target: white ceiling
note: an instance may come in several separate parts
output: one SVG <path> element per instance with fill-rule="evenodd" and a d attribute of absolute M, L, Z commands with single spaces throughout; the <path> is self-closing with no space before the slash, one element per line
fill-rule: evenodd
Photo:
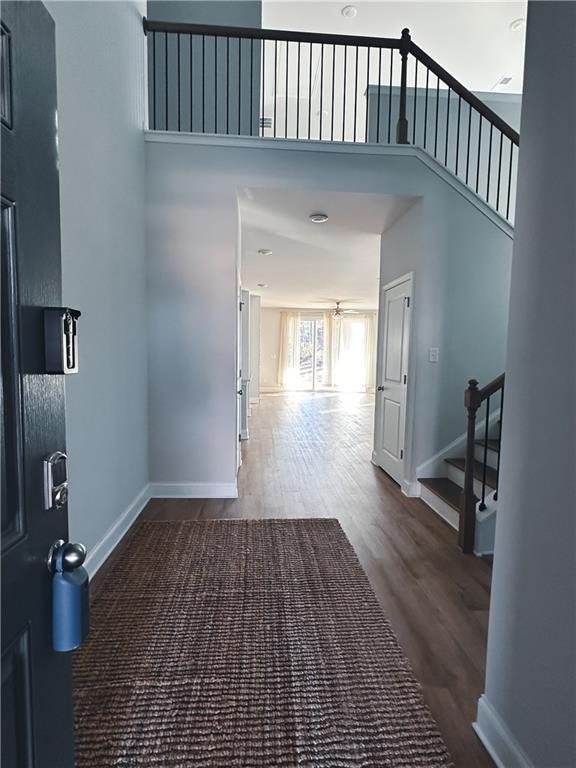
<path fill-rule="evenodd" d="M 337 300 L 342 301 L 345 308 L 377 309 L 380 248 L 380 235 L 412 205 L 416 198 L 380 195 L 250 188 L 239 192 L 242 245 L 242 262 L 241 275 L 243 287 L 261 295 L 263 306 L 306 308 L 329 308 Z M 316 211 L 327 213 L 329 218 L 325 224 L 313 224 L 308 218 L 309 214 Z M 272 249 L 272 255 L 264 256 L 257 253 L 260 248 Z M 267 283 L 267 288 L 259 288 L 257 283 Z"/>
<path fill-rule="evenodd" d="M 337 2 L 330 0 L 262 0 L 262 27 L 339 34 L 399 37 L 402 29 L 408 27 L 415 42 L 469 89 L 475 91 L 489 91 L 502 76 L 512 76 L 511 84 L 497 90 L 518 93 L 522 91 L 525 28 L 513 32 L 509 26 L 514 20 L 526 17 L 526 2 L 497 2 L 486 0 L 471 2 L 436 2 L 429 0 L 425 2 L 352 0 Z M 341 11 L 345 5 L 353 5 L 358 10 L 355 18 L 349 19 L 342 16 Z"/>

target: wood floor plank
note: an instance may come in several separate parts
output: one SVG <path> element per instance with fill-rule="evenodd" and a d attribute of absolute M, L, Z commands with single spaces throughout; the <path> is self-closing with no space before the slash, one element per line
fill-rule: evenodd
<path fill-rule="evenodd" d="M 483 688 L 491 567 L 476 557 L 462 555 L 457 546 L 457 534 L 421 501 L 405 497 L 396 483 L 371 463 L 374 398 L 359 394 L 293 393 L 266 395 L 252 409 L 249 440 L 242 444 L 243 463 L 239 476 L 239 500 L 151 500 L 141 517 L 154 520 L 299 517 L 337 517 L 354 547 L 381 604 L 389 618 L 423 688 L 426 699 L 458 768 L 488 768 L 494 765 L 471 728 L 477 702 Z"/>

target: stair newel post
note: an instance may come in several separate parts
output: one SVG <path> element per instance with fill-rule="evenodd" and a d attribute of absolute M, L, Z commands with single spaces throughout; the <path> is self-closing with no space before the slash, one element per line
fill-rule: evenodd
<path fill-rule="evenodd" d="M 464 486 L 462 494 L 461 512 L 459 526 L 459 544 L 462 550 L 466 554 L 472 553 L 474 549 L 475 537 L 476 507 L 476 498 L 474 492 L 474 462 L 476 422 L 476 415 L 481 402 L 481 398 L 478 388 L 478 383 L 475 379 L 471 379 L 465 392 L 464 403 L 467 410 L 467 433 Z"/>
<path fill-rule="evenodd" d="M 406 116 L 407 79 L 408 56 L 410 48 L 411 37 L 408 28 L 402 30 L 400 45 L 401 65 L 401 80 L 400 89 L 399 116 L 397 124 L 396 141 L 399 144 L 408 144 L 408 124 Z"/>

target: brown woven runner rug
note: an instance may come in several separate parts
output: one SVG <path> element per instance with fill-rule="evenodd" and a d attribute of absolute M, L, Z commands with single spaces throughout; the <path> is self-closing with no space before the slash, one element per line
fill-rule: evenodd
<path fill-rule="evenodd" d="M 318 768 L 451 766 L 450 759 L 417 683 L 348 540 L 336 520 L 237 520 L 202 522 L 141 522 L 133 529 L 126 557 L 111 567 L 93 608 L 91 638 L 75 657 L 77 768 L 105 768 L 112 766 L 248 768 L 307 766 Z"/>

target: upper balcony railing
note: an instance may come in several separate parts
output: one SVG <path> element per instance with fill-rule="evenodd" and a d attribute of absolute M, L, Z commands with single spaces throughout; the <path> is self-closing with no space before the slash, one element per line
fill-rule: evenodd
<path fill-rule="evenodd" d="M 519 135 L 506 121 L 438 64 L 412 41 L 406 28 L 399 39 L 339 35 L 148 21 L 144 18 L 144 29 L 149 38 L 149 125 L 151 130 L 375 144 L 412 144 L 423 149 L 464 182 L 509 222 L 514 212 Z"/>

